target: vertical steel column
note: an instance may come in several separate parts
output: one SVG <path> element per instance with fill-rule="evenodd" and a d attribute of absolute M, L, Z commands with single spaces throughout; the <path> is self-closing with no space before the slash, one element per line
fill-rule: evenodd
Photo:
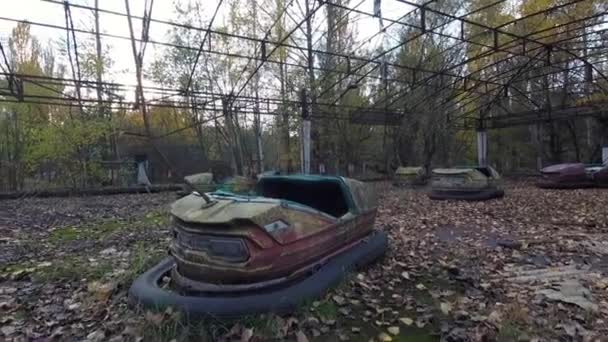
<path fill-rule="evenodd" d="M 309 101 L 309 97 L 306 91 L 306 89 L 302 89 L 301 94 L 302 117 L 301 138 L 301 172 L 305 174 L 309 174 L 311 165 L 310 160 L 311 138 L 311 107 Z"/>
<path fill-rule="evenodd" d="M 479 166 L 487 166 L 488 149 L 487 146 L 487 131 L 484 129 L 481 129 L 477 130 L 477 150 L 478 162 Z"/>
<path fill-rule="evenodd" d="M 308 174 L 310 173 L 310 150 L 311 146 L 310 141 L 311 126 L 311 122 L 309 118 L 303 120 L 302 129 L 302 135 L 303 157 L 303 173 Z"/>

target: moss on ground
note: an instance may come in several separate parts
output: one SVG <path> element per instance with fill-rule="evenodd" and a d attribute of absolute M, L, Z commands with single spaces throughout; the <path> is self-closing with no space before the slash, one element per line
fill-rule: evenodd
<path fill-rule="evenodd" d="M 314 310 L 321 318 L 328 320 L 333 320 L 337 318 L 338 314 L 338 307 L 331 301 L 328 300 L 321 302 L 315 308 L 313 304 Z"/>
<path fill-rule="evenodd" d="M 117 231 L 123 229 L 129 225 L 129 223 L 125 221 L 115 220 L 105 221 L 95 222 L 78 226 L 69 226 L 58 228 L 52 231 L 49 237 L 49 242 L 56 244 L 64 243 L 79 240 L 96 240 L 101 239 L 108 235 Z"/>
<path fill-rule="evenodd" d="M 86 257 L 76 256 L 64 257 L 40 263 L 29 261 L 8 265 L 0 269 L 0 274 L 2 277 L 14 280 L 20 280 L 28 277 L 36 281 L 45 282 L 68 281 L 76 281 L 85 278 L 89 280 L 95 280 L 100 279 L 105 275 L 112 272 L 113 268 L 112 263 L 106 260 L 102 260 L 91 262 Z"/>
<path fill-rule="evenodd" d="M 82 257 L 68 257 L 70 258 L 57 259 L 52 262 L 52 265 L 46 267 L 38 268 L 32 273 L 32 278 L 37 281 L 45 282 L 66 281 L 76 281 L 85 278 L 88 280 L 96 280 L 101 279 L 106 275 L 112 272 L 114 268 L 111 262 L 106 260 L 102 260 L 91 262 L 86 258 Z"/>
<path fill-rule="evenodd" d="M 167 226 L 170 222 L 170 216 L 167 212 L 153 211 L 140 218 L 135 222 L 144 228 L 152 226 Z"/>
<path fill-rule="evenodd" d="M 522 338 L 528 336 L 525 331 L 518 327 L 518 325 L 514 323 L 508 322 L 499 329 L 498 334 L 496 338 L 498 342 L 507 342 L 518 341 Z"/>
<path fill-rule="evenodd" d="M 78 240 L 101 240 L 116 232 L 125 230 L 134 231 L 145 229 L 163 227 L 168 225 L 170 221 L 170 217 L 168 213 L 157 211 L 153 211 L 141 217 L 130 220 L 115 219 L 90 222 L 79 225 L 66 226 L 54 229 L 49 236 L 49 242 L 56 245 L 62 243 L 66 243 Z"/>

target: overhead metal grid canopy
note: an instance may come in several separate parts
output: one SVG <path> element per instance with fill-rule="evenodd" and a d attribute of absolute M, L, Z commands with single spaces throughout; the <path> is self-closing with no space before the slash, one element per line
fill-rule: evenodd
<path fill-rule="evenodd" d="M 364 5 L 372 2 L 329 0 L 308 1 L 290 0 L 278 17 L 268 19 L 267 25 L 247 34 L 228 31 L 215 22 L 216 15 L 222 11 L 222 1 L 218 1 L 205 26 L 159 19 L 153 16 L 153 0 L 141 16 L 133 15 L 127 5 L 124 12 L 92 7 L 71 1 L 43 0 L 64 7 L 65 26 L 48 22 L 28 21 L 30 25 L 64 31 L 71 76 L 57 77 L 24 74 L 12 68 L 8 60 L 6 43 L 0 44 L 0 74 L 6 81 L 0 92 L 0 101 L 45 104 L 113 109 L 161 106 L 205 112 L 207 116 L 184 129 L 217 119 L 235 112 L 268 115 L 285 115 L 285 108 L 298 108 L 304 104 L 297 94 L 302 87 L 311 89 L 312 119 L 348 120 L 354 123 L 372 125 L 395 125 L 410 114 L 428 110 L 440 113 L 446 124 L 461 128 L 497 128 L 584 116 L 605 116 L 608 82 L 606 77 L 608 44 L 607 3 L 591 0 L 552 1 L 514 17 L 497 14 L 509 1 L 468 1 L 458 8 L 446 8 L 442 1 L 383 0 L 403 3 L 403 14 L 397 19 L 386 18 Z M 132 43 L 136 72 L 135 83 L 102 82 L 82 75 L 77 48 L 96 33 L 80 25 L 74 18 L 82 11 L 95 11 L 105 16 L 121 17 L 129 21 L 130 35 L 102 32 L 97 33 L 103 41 L 128 41 Z M 322 44 L 327 31 L 320 34 L 308 31 L 311 18 L 328 6 L 336 9 L 335 25 L 367 17 L 383 21 L 377 32 L 356 39 L 355 48 L 347 51 L 330 50 Z M 180 85 L 162 86 L 146 78 L 142 65 L 146 45 L 197 53 L 188 79 Z M 228 85 L 198 84 L 191 79 L 212 58 L 231 58 L 231 73 L 238 75 Z M 152 25 L 161 25 L 202 35 L 200 45 L 192 46 L 170 42 L 149 34 Z M 277 66 L 294 76 L 294 84 L 281 96 L 267 66 Z M 371 101 L 359 105 L 345 104 L 344 100 L 352 90 L 363 91 Z M 53 94 L 35 95 L 22 91 L 28 83 L 48 90 Z M 366 53 L 363 47 L 381 35 L 382 43 Z M 430 42 L 436 50 L 417 53 L 423 42 Z M 273 29 L 282 20 L 286 29 L 278 38 Z M 400 28 L 398 37 L 385 38 L 390 29 Z M 100 88 L 104 91 L 102 98 L 87 95 Z M 140 37 L 133 30 L 134 20 L 142 28 Z M 0 16 L 0 21 L 17 22 L 21 19 Z M 265 80 L 263 87 L 253 87 L 254 80 Z M 307 34 L 313 36 L 309 45 L 303 39 Z M 399 51 L 410 51 L 397 57 Z M 124 94 L 137 93 L 134 98 Z"/>

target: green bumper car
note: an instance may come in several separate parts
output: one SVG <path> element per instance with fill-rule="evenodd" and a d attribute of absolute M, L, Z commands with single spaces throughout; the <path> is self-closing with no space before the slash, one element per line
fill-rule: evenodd
<path fill-rule="evenodd" d="M 489 166 L 483 167 L 476 167 L 462 167 L 434 169 L 432 172 L 430 198 L 434 200 L 459 200 L 480 201 L 504 197 L 504 192 L 501 178 L 496 170 Z"/>
<path fill-rule="evenodd" d="M 421 186 L 426 184 L 428 180 L 427 175 L 426 169 L 423 167 L 399 167 L 395 172 L 393 184 L 396 186 Z"/>

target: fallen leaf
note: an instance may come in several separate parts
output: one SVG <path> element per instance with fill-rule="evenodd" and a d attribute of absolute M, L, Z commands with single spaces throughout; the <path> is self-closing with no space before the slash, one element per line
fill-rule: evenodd
<path fill-rule="evenodd" d="M 332 319 L 328 319 L 326 320 L 322 320 L 325 325 L 332 326 L 336 324 L 336 320 Z"/>
<path fill-rule="evenodd" d="M 487 321 L 493 325 L 497 327 L 500 327 L 500 323 L 502 322 L 502 316 L 500 312 L 495 310 L 494 312 L 493 310 L 487 318 Z"/>
<path fill-rule="evenodd" d="M 92 332 L 86 336 L 87 340 L 91 341 L 98 342 L 102 341 L 105 337 L 105 333 L 104 332 L 100 330 L 97 330 Z"/>
<path fill-rule="evenodd" d="M 416 285 L 416 288 L 419 290 L 425 290 L 426 288 L 427 287 L 423 284 L 420 283 Z"/>
<path fill-rule="evenodd" d="M 303 331 L 299 330 L 296 333 L 296 341 L 299 342 L 309 342 L 309 340 L 308 338 Z"/>
<path fill-rule="evenodd" d="M 337 304 L 340 306 L 344 305 L 346 301 L 344 297 L 336 295 L 335 294 L 332 298 L 336 303 Z"/>
<path fill-rule="evenodd" d="M 249 342 L 253 336 L 253 329 L 247 328 L 245 329 L 243 329 L 241 336 L 241 342 Z"/>
<path fill-rule="evenodd" d="M 401 277 L 408 280 L 410 279 L 410 276 L 408 272 L 405 271 L 401 273 Z"/>
<path fill-rule="evenodd" d="M 351 311 L 350 309 L 345 308 L 341 308 L 337 311 L 341 314 L 345 316 L 346 316 L 350 315 Z"/>
<path fill-rule="evenodd" d="M 27 273 L 26 270 L 22 269 L 23 270 L 19 270 L 12 272 L 10 276 L 11 280 L 19 281 L 25 277 Z"/>
<path fill-rule="evenodd" d="M 0 333 L 1 331 L 3 335 L 7 337 L 13 334 L 16 330 L 16 328 L 12 326 L 5 326 L 1 328 L 0 329 Z"/>
<path fill-rule="evenodd" d="M 388 327 L 387 329 L 389 333 L 396 336 L 397 334 L 398 336 L 400 332 L 400 328 L 396 326 L 390 326 L 392 327 Z"/>
<path fill-rule="evenodd" d="M 440 304 L 440 308 L 442 312 L 444 315 L 448 315 L 452 309 L 451 303 L 443 302 Z"/>
<path fill-rule="evenodd" d="M 392 337 L 388 334 L 383 332 L 378 335 L 378 339 L 382 342 L 389 342 L 393 341 Z"/>
<path fill-rule="evenodd" d="M 88 291 L 92 293 L 98 301 L 105 302 L 109 299 L 113 292 L 116 287 L 116 284 L 112 282 L 108 283 L 101 283 L 97 281 L 92 281 L 94 282 L 89 283 L 87 287 Z"/>
<path fill-rule="evenodd" d="M 164 320 L 164 316 L 165 317 L 163 313 L 156 313 L 149 311 L 147 311 L 145 315 L 146 322 L 147 321 L 151 323 L 155 326 L 160 326 Z"/>
<path fill-rule="evenodd" d="M 404 318 L 400 318 L 399 321 L 408 326 L 412 325 L 414 321 L 411 318 L 407 317 L 402 317 Z"/>

